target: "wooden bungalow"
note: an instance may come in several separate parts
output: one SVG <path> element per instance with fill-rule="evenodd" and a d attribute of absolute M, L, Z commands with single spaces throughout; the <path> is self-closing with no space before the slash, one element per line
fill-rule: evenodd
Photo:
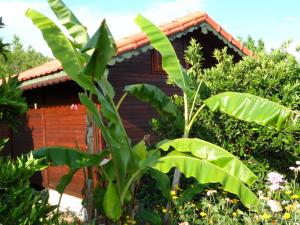
<path fill-rule="evenodd" d="M 81 90 L 64 72 L 61 65 L 58 61 L 54 60 L 19 74 L 19 79 L 29 106 L 28 114 L 22 118 L 22 124 L 16 133 L 9 131 L 5 125 L 0 126 L 0 136 L 10 137 L 9 149 L 11 154 L 15 156 L 43 146 L 65 146 L 72 147 L 79 146 L 82 150 L 86 150 L 85 139 L 85 119 L 86 109 L 79 103 L 78 94 Z M 169 94 L 174 93 L 174 88 L 165 84 L 166 76 L 161 67 L 160 55 L 153 50 L 144 34 L 140 33 L 117 41 L 118 55 L 109 63 L 109 78 L 116 91 L 116 101 L 121 96 L 125 85 L 137 83 L 147 83 L 158 86 Z M 211 67 L 217 62 L 212 56 L 214 49 L 220 49 L 227 46 L 229 53 L 233 55 L 236 61 L 240 60 L 243 56 L 252 54 L 249 50 L 229 34 L 217 23 L 205 13 L 197 12 L 161 26 L 162 30 L 167 34 L 182 62 L 184 52 L 191 38 L 195 38 L 203 47 L 204 67 Z M 148 121 L 156 115 L 152 108 L 132 97 L 127 97 L 121 108 L 121 115 L 128 133 L 134 142 L 141 140 L 145 134 L 152 133 Z M 62 175 L 67 171 L 65 167 L 52 167 L 42 172 L 40 176 L 35 178 L 34 182 L 48 188 L 53 189 Z M 80 196 L 83 182 L 83 175 L 79 171 L 65 192 L 74 196 Z"/>

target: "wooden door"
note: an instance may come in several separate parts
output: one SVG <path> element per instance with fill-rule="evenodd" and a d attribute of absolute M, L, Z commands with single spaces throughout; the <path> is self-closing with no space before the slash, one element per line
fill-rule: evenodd
<path fill-rule="evenodd" d="M 86 149 L 85 140 L 85 131 L 86 111 L 84 107 L 80 105 L 63 105 L 59 106 L 46 107 L 44 108 L 45 134 L 45 146 L 62 146 L 74 148 L 78 148 L 83 151 L 87 150 Z M 54 167 L 50 167 L 48 170 L 48 187 L 55 189 L 61 177 L 68 172 L 68 168 L 65 166 L 58 166 Z M 76 196 L 81 196 L 81 191 L 83 186 L 84 178 L 82 171 L 78 171 L 74 176 L 72 181 L 67 188 L 66 193 Z"/>

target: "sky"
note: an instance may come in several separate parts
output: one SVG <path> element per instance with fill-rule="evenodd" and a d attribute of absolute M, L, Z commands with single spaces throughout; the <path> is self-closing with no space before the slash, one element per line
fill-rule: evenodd
<path fill-rule="evenodd" d="M 256 39 L 261 38 L 264 40 L 268 49 L 279 47 L 285 40 L 292 39 L 293 43 L 291 44 L 290 51 L 295 54 L 295 46 L 300 45 L 300 0 L 189 0 L 105 0 L 64 0 L 65 4 L 70 8 L 83 24 L 87 25 L 90 36 L 95 32 L 103 18 L 105 17 L 114 37 L 117 39 L 139 32 L 138 28 L 134 23 L 135 16 L 139 13 L 145 16 L 158 25 L 186 15 L 189 13 L 197 11 L 204 11 L 225 29 L 235 37 L 240 37 L 245 38 L 249 35 Z M 14 34 L 18 34 L 25 46 L 29 45 L 46 55 L 51 56 L 51 52 L 44 41 L 40 32 L 24 14 L 27 8 L 32 8 L 39 11 L 58 23 L 54 15 L 51 11 L 46 0 L 0 0 L 0 18 L 2 15 L 6 27 L 0 30 L 0 35 L 6 42 L 10 42 Z"/>

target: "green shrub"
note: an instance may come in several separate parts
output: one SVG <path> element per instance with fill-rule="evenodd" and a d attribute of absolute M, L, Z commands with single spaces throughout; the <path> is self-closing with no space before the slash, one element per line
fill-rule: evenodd
<path fill-rule="evenodd" d="M 13 225 L 11 224 L 25 225 L 52 224 L 57 219 L 53 213 L 56 207 L 48 205 L 48 193 L 44 191 L 37 191 L 30 186 L 30 177 L 36 172 L 41 170 L 46 167 L 40 164 L 40 160 L 36 160 L 31 156 L 21 156 L 15 160 L 9 159 L 11 158 L 0 157 L 0 225 Z"/>

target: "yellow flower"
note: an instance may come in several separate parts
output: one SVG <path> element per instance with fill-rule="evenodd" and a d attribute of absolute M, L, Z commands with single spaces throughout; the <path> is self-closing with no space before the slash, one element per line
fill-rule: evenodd
<path fill-rule="evenodd" d="M 232 203 L 236 204 L 236 203 L 240 201 L 237 199 L 232 199 Z"/>
<path fill-rule="evenodd" d="M 291 215 L 290 213 L 286 213 L 283 215 L 283 219 L 288 219 L 292 216 Z"/>
<path fill-rule="evenodd" d="M 172 199 L 175 200 L 179 197 L 176 196 L 172 196 Z"/>
<path fill-rule="evenodd" d="M 290 197 L 293 199 L 298 199 L 299 197 L 299 195 L 295 194 Z"/>
<path fill-rule="evenodd" d="M 174 191 L 170 191 L 171 196 L 175 196 L 176 194 L 176 192 Z"/>
<path fill-rule="evenodd" d="M 205 217 L 207 214 L 206 213 L 202 211 L 201 214 L 200 212 L 201 217 Z"/>
<path fill-rule="evenodd" d="M 175 189 L 179 191 L 184 191 L 179 187 L 178 183 L 175 187 Z"/>
<path fill-rule="evenodd" d="M 166 208 L 162 208 L 162 212 L 165 213 L 167 212 L 167 209 Z"/>
<path fill-rule="evenodd" d="M 285 194 L 290 195 L 292 192 L 293 191 L 285 191 Z"/>
<path fill-rule="evenodd" d="M 266 213 L 265 212 L 262 216 L 262 219 L 267 220 L 271 218 L 271 215 Z"/>
<path fill-rule="evenodd" d="M 237 217 L 237 213 L 235 212 L 233 212 L 232 215 L 233 217 Z"/>

